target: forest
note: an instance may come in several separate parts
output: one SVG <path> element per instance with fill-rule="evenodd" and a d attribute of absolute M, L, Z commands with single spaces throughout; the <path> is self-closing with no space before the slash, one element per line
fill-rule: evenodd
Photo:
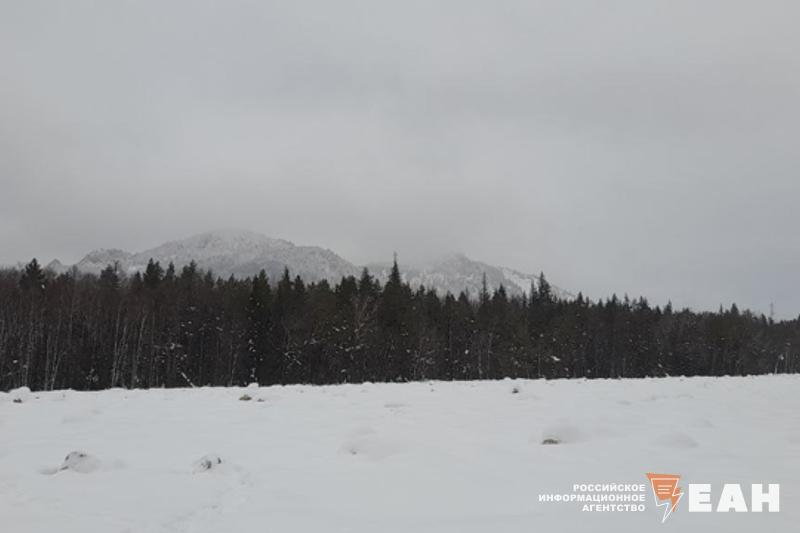
<path fill-rule="evenodd" d="M 179 269 L 150 260 L 145 271 L 126 276 L 111 264 L 96 276 L 74 270 L 58 275 L 43 269 L 35 259 L 24 267 L 0 270 L 0 390 L 26 386 L 34 390 L 220 386 L 270 384 L 498 379 L 506 377 L 543 378 L 619 378 L 704 375 L 709 376 L 796 372 L 795 353 L 800 345 L 800 321 L 778 321 L 733 307 L 715 312 L 697 312 L 649 305 L 648 300 L 612 297 L 594 302 L 580 295 L 570 299 L 555 298 L 543 273 L 523 297 L 510 297 L 502 286 L 490 292 L 485 283 L 480 294 L 441 295 L 425 287 L 414 288 L 403 282 L 396 260 L 387 283 L 382 285 L 365 269 L 360 277 L 344 277 L 334 286 L 325 281 L 308 283 L 286 270 L 279 280 L 268 279 L 265 273 L 244 279 L 216 277 L 193 263 Z"/>

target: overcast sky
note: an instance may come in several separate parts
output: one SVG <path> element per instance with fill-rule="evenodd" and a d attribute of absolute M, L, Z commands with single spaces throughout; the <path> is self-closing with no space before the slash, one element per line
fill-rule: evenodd
<path fill-rule="evenodd" d="M 797 2 L 669 1 L 374 1 L 70 1 L 0 0 L 0 264 L 36 257 L 74 262 L 91 249 L 108 246 L 138 251 L 166 241 L 217 228 L 246 228 L 299 243 L 323 245 L 356 263 L 390 259 L 393 251 L 412 261 L 449 250 L 532 273 L 543 269 L 557 285 L 595 297 L 627 293 L 707 310 L 732 301 L 767 313 L 772 301 L 780 317 L 800 314 L 799 150 L 800 134 L 800 6 Z"/>

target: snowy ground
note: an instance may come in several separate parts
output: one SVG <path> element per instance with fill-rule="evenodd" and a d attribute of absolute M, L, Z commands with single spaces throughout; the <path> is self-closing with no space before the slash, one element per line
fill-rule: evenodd
<path fill-rule="evenodd" d="M 797 531 L 800 517 L 796 503 L 800 491 L 800 376 L 604 381 L 521 381 L 350 385 L 323 387 L 297 386 L 272 388 L 33 393 L 0 394 L 0 530 L 11 533 L 174 532 L 451 532 L 620 531 L 670 530 L 675 531 Z M 646 472 L 682 474 L 682 483 L 782 483 L 780 514 L 689 514 L 683 502 L 665 525 L 648 492 L 646 513 L 586 513 L 576 504 L 539 503 L 539 493 L 569 493 L 573 483 L 646 482 Z M 65 470 L 60 470 L 69 451 L 86 452 L 87 457 L 72 456 Z M 561 443 L 542 445 L 548 437 Z M 246 392 L 253 400 L 239 401 Z"/>

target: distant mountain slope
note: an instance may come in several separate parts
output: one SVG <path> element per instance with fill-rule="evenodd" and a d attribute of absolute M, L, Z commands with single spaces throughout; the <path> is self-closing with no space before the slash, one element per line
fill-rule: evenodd
<path fill-rule="evenodd" d="M 133 255 L 127 252 L 116 249 L 103 249 L 93 251 L 88 254 L 80 261 L 75 265 L 79 271 L 97 274 L 107 266 L 118 263 L 122 271 L 128 271 L 130 262 Z"/>
<path fill-rule="evenodd" d="M 151 249 L 136 253 L 115 249 L 92 251 L 75 265 L 79 271 L 97 273 L 110 264 L 118 263 L 121 270 L 129 274 L 144 270 L 150 258 L 159 261 L 164 267 L 172 261 L 178 269 L 194 260 L 202 268 L 224 277 L 232 275 L 240 277 L 252 276 L 264 268 L 271 279 L 277 279 L 288 266 L 292 276 L 299 275 L 306 281 L 328 280 L 335 284 L 344 276 L 360 274 L 362 267 L 349 262 L 330 250 L 314 246 L 298 246 L 286 240 L 271 238 L 255 232 L 236 230 L 223 230 L 199 234 L 185 239 L 168 242 Z M 518 295 L 529 291 L 537 276 L 472 260 L 462 254 L 450 254 L 424 265 L 400 265 L 404 279 L 416 287 L 423 285 L 434 289 L 441 294 L 467 291 L 472 297 L 480 293 L 484 273 L 491 291 L 503 284 L 510 295 Z M 391 264 L 375 263 L 366 266 L 382 283 L 387 280 Z M 69 269 L 56 260 L 51 264 L 56 272 Z M 572 297 L 569 293 L 555 286 L 553 290 L 559 297 Z"/>
<path fill-rule="evenodd" d="M 537 286 L 538 275 L 526 274 L 507 268 L 494 266 L 471 259 L 462 254 L 449 254 L 422 266 L 400 264 L 401 275 L 410 285 L 431 287 L 441 294 L 449 292 L 456 295 L 465 290 L 472 297 L 478 295 L 482 289 L 483 277 L 485 273 L 488 288 L 492 291 L 502 284 L 510 296 L 529 293 L 532 283 Z M 391 266 L 387 262 L 368 265 L 369 269 L 383 282 L 388 278 Z M 551 286 L 554 294 L 562 298 L 569 298 L 573 295 L 557 286 Z"/>
<path fill-rule="evenodd" d="M 103 250 L 91 252 L 76 265 L 81 271 L 98 273 L 107 265 L 118 261 L 121 269 L 129 274 L 144 270 L 150 258 L 159 261 L 164 267 L 171 262 L 179 268 L 194 261 L 202 268 L 224 277 L 232 275 L 243 277 L 254 275 L 264 268 L 273 280 L 281 275 L 287 266 L 293 275 L 299 275 L 307 281 L 318 281 L 322 279 L 337 280 L 344 276 L 357 274 L 360 269 L 329 250 L 311 246 L 297 246 L 288 241 L 270 238 L 254 232 L 235 230 L 224 230 L 204 233 L 180 240 L 171 241 L 151 249 L 133 254 L 118 250 Z"/>

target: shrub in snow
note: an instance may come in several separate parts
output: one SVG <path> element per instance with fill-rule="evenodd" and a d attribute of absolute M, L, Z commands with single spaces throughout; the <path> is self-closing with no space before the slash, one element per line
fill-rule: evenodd
<path fill-rule="evenodd" d="M 252 400 L 252 397 L 249 395 L 248 394 L 244 394 L 238 399 L 241 401 L 248 401 Z"/>
<path fill-rule="evenodd" d="M 511 389 L 511 393 L 514 394 L 518 394 L 520 392 L 520 388 L 516 386 L 515 386 Z"/>
<path fill-rule="evenodd" d="M 202 457 L 195 462 L 193 466 L 193 472 L 197 473 L 209 471 L 217 467 L 222 464 L 222 459 L 218 455 L 214 454 L 209 454 Z"/>

